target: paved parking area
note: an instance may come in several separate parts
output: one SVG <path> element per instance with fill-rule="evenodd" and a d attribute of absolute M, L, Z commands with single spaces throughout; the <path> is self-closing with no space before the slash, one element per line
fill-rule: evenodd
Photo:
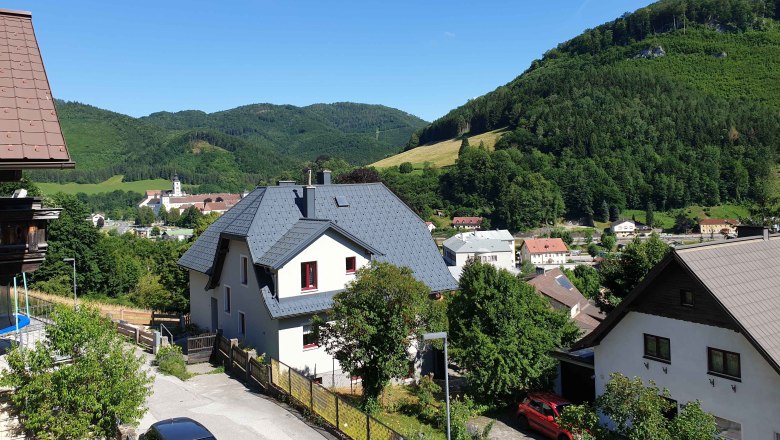
<path fill-rule="evenodd" d="M 497 418 L 493 419 L 482 416 L 476 418 L 470 421 L 471 424 L 482 429 L 492 420 L 496 420 L 488 436 L 489 440 L 541 440 L 547 438 L 540 434 L 532 431 L 520 431 L 516 424 L 512 415 L 508 410 L 506 413 L 499 414 Z"/>
<path fill-rule="evenodd" d="M 139 425 L 137 432 L 142 434 L 155 422 L 163 419 L 175 417 L 190 417 L 207 427 L 219 440 L 242 439 L 294 440 L 321 440 L 334 437 L 307 424 L 297 413 L 289 411 L 273 400 L 246 388 L 242 383 L 222 373 L 199 375 L 183 382 L 177 378 L 156 373 L 153 388 L 154 393 L 148 400 L 148 410 Z"/>

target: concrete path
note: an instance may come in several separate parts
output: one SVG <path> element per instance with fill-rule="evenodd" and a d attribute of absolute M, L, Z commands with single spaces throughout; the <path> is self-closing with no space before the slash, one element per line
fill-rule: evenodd
<path fill-rule="evenodd" d="M 492 428 L 488 435 L 489 440 L 541 440 L 546 438 L 539 433 L 532 431 L 522 431 L 518 428 L 513 416 L 509 411 L 498 414 L 498 419 L 494 419 L 483 416 L 477 417 L 469 421 L 469 425 L 483 430 L 491 421 L 495 420 Z"/>
<path fill-rule="evenodd" d="M 307 440 L 322 440 L 332 436 L 309 425 L 296 413 L 287 410 L 275 401 L 247 388 L 241 383 L 222 373 L 198 375 L 184 382 L 174 377 L 156 373 L 153 388 L 154 393 L 147 401 L 149 409 L 141 421 L 137 430 L 139 434 L 145 432 L 150 425 L 160 420 L 175 417 L 189 417 L 199 422 L 209 429 L 219 440 L 246 439 L 290 440 L 294 439 Z"/>

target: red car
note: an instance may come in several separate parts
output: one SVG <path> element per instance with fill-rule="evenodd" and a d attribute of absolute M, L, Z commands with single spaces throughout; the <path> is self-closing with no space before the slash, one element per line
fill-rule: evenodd
<path fill-rule="evenodd" d="M 518 423 L 521 429 L 532 429 L 541 433 L 549 438 L 559 440 L 572 440 L 572 434 L 565 430 L 555 422 L 565 406 L 571 404 L 571 402 L 562 397 L 552 393 L 542 392 L 534 392 L 529 394 L 518 406 L 517 415 Z"/>

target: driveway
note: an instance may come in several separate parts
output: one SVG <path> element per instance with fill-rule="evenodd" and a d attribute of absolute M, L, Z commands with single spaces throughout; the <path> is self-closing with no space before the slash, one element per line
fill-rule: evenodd
<path fill-rule="evenodd" d="M 488 436 L 488 440 L 541 440 L 547 438 L 540 434 L 532 431 L 521 431 L 518 427 L 511 411 L 501 411 L 491 415 L 496 418 L 481 416 L 477 417 L 469 421 L 469 425 L 475 428 L 484 429 L 492 420 L 494 424 Z"/>
<path fill-rule="evenodd" d="M 297 440 L 321 440 L 333 437 L 310 426 L 295 413 L 289 411 L 273 400 L 246 388 L 242 383 L 229 377 L 225 373 L 201 374 L 183 382 L 175 377 L 158 374 L 153 367 L 154 374 L 153 395 L 147 400 L 148 410 L 140 422 L 137 432 L 142 434 L 154 423 L 163 419 L 182 416 L 192 418 L 205 426 L 220 440 L 240 439 Z"/>

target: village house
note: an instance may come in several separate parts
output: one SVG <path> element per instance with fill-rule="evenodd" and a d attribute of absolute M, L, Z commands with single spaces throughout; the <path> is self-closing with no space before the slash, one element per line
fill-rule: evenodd
<path fill-rule="evenodd" d="M 566 245 L 561 238 L 543 238 L 539 239 L 525 239 L 520 251 L 521 259 L 521 263 L 529 262 L 534 265 L 539 266 L 553 265 L 557 266 L 565 264 L 568 252 Z"/>
<path fill-rule="evenodd" d="M 426 225 L 429 231 L 430 232 L 432 233 L 436 228 L 436 227 L 433 222 L 425 222 Z"/>
<path fill-rule="evenodd" d="M 475 230 L 479 229 L 482 223 L 483 219 L 482 217 L 454 217 L 452 223 L 452 227 L 456 229 L 460 229 Z"/>
<path fill-rule="evenodd" d="M 558 267 L 530 279 L 528 283 L 550 302 L 551 306 L 555 309 L 568 311 L 571 318 L 584 334 L 588 334 L 596 328 L 606 316 L 593 303 L 588 301 Z"/>
<path fill-rule="evenodd" d="M 331 307 L 334 296 L 353 280 L 357 270 L 375 260 L 411 268 L 415 277 L 426 284 L 433 292 L 449 291 L 457 288 L 424 222 L 381 183 L 331 185 L 330 172 L 319 173 L 317 185 L 301 186 L 291 182 L 255 189 L 209 227 L 180 259 L 178 264 L 189 270 L 191 323 L 203 328 L 222 331 L 227 338 L 237 338 L 244 343 L 303 372 L 325 378 L 326 382 L 341 374 L 339 365 L 318 343 L 311 330 L 312 315 L 326 313 Z"/>
<path fill-rule="evenodd" d="M 677 247 L 653 269 L 604 321 L 598 328 L 575 345 L 575 350 L 593 347 L 594 371 L 596 395 L 602 394 L 612 372 L 618 372 L 629 377 L 640 377 L 648 384 L 652 381 L 661 389 L 668 389 L 671 399 L 680 407 L 691 401 L 699 400 L 703 410 L 714 415 L 718 426 L 718 438 L 739 439 L 780 438 L 780 333 L 780 236 L 770 237 L 766 229 L 762 236 Z"/>
<path fill-rule="evenodd" d="M 90 220 L 94 227 L 101 228 L 104 226 L 105 222 L 106 219 L 104 214 L 100 213 L 94 213 L 90 216 Z"/>
<path fill-rule="evenodd" d="M 716 235 L 731 236 L 735 236 L 737 231 L 737 226 L 739 225 L 739 221 L 735 219 L 724 219 L 711 218 L 707 219 L 701 219 L 699 222 L 699 227 L 701 235 L 707 235 L 711 236 Z"/>
<path fill-rule="evenodd" d="M 443 246 L 444 259 L 448 266 L 462 267 L 471 259 L 477 259 L 482 262 L 491 264 L 499 268 L 514 270 L 516 265 L 515 258 L 515 238 L 506 230 L 495 230 L 491 231 L 474 231 L 457 234 L 444 241 Z"/>
<path fill-rule="evenodd" d="M 610 224 L 610 231 L 617 237 L 628 237 L 634 235 L 637 229 L 636 224 L 633 220 L 620 219 Z"/>
<path fill-rule="evenodd" d="M 176 209 L 182 212 L 192 206 L 200 211 L 204 214 L 208 214 L 214 212 L 222 214 L 235 205 L 243 196 L 243 194 L 221 193 L 215 193 L 192 195 L 183 192 L 180 180 L 177 175 L 173 176 L 171 190 L 147 190 L 145 193 L 145 198 L 139 203 L 138 208 L 147 206 L 153 209 L 156 215 L 162 207 L 167 211 Z"/>

